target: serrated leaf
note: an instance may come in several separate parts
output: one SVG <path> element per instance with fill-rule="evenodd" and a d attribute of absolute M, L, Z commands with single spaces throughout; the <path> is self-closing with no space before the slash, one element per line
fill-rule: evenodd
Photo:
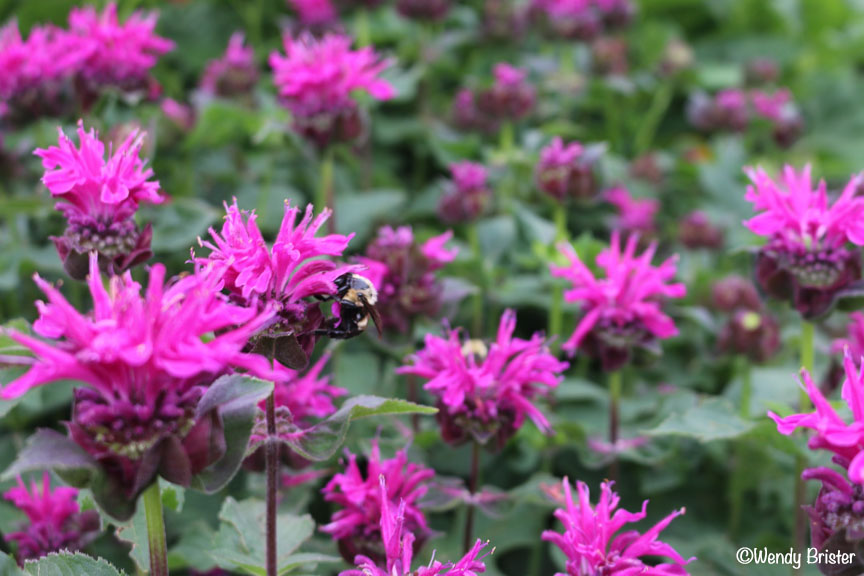
<path fill-rule="evenodd" d="M 121 576 L 125 575 L 105 560 L 93 558 L 80 553 L 73 554 L 66 552 L 61 552 L 56 554 L 50 554 L 34 562 L 26 562 L 25 567 L 25 572 L 33 576 Z"/>
<path fill-rule="evenodd" d="M 64 477 L 69 483 L 70 479 L 85 481 L 98 466 L 95 460 L 72 440 L 56 431 L 48 429 L 39 429 L 34 435 L 30 437 L 14 462 L 2 475 L 2 480 L 9 480 L 24 473 L 43 470 L 53 470 L 64 473 Z M 77 485 L 81 482 L 70 482 Z"/>
<path fill-rule="evenodd" d="M 0 551 L 0 576 L 23 576 L 24 574 L 20 569 L 14 559 L 10 556 Z"/>
<path fill-rule="evenodd" d="M 667 417 L 660 425 L 646 433 L 656 436 L 666 436 L 670 435 L 688 437 L 704 442 L 709 442 L 717 440 L 727 440 L 737 438 L 747 433 L 754 427 L 754 423 L 743 420 L 738 414 L 736 409 L 728 400 L 721 398 L 710 398 L 682 413 L 674 413 Z"/>

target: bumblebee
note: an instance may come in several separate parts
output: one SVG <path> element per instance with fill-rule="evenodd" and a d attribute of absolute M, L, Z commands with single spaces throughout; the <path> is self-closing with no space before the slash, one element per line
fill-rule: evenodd
<path fill-rule="evenodd" d="M 337 294 L 329 299 L 334 299 L 340 304 L 340 316 L 329 320 L 315 333 L 337 339 L 349 339 L 359 335 L 368 328 L 369 318 L 375 324 L 379 337 L 383 336 L 380 315 L 375 307 L 378 299 L 377 290 L 369 279 L 355 273 L 347 273 L 338 277 L 334 282 L 337 288 Z"/>

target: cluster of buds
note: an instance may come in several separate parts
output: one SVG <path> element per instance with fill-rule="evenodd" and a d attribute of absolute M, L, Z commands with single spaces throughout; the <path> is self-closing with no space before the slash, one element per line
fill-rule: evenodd
<path fill-rule="evenodd" d="M 680 242 L 686 247 L 692 250 L 700 249 L 713 250 L 718 250 L 722 248 L 725 236 L 723 229 L 713 224 L 705 213 L 701 211 L 695 211 L 686 215 L 680 222 L 678 237 Z"/>
<path fill-rule="evenodd" d="M 518 0 L 485 0 L 484 7 L 483 27 L 486 35 L 492 39 L 511 41 L 522 36 L 527 28 L 530 9 Z"/>
<path fill-rule="evenodd" d="M 297 16 L 298 29 L 305 30 L 317 35 L 333 29 L 338 23 L 338 14 L 331 0 L 287 0 L 294 10 Z"/>
<path fill-rule="evenodd" d="M 712 288 L 712 304 L 714 309 L 728 315 L 728 319 L 720 333 L 718 340 L 718 349 L 724 353 L 732 353 L 747 357 L 753 362 L 762 363 L 774 356 L 780 348 L 780 328 L 778 322 L 765 308 L 754 285 L 748 280 L 739 276 L 730 276 L 717 282 Z"/>
<path fill-rule="evenodd" d="M 603 148 L 599 146 L 584 146 L 578 142 L 572 142 L 565 145 L 561 138 L 556 137 L 550 144 L 541 150 L 540 157 L 535 169 L 535 181 L 538 188 L 556 201 L 562 203 L 569 199 L 586 200 L 593 198 L 597 192 L 597 180 L 595 166 L 603 152 Z"/>
<path fill-rule="evenodd" d="M 452 237 L 452 232 L 447 232 L 421 243 L 416 241 L 412 229 L 406 226 L 396 229 L 386 226 L 379 230 L 376 238 L 369 244 L 363 257 L 357 258 L 358 262 L 366 267 L 364 273 L 377 288 L 378 296 L 377 308 L 385 331 L 408 332 L 414 319 L 418 317 L 435 317 L 438 313 L 442 302 L 443 288 L 435 273 L 455 258 L 457 250 L 446 250 L 445 245 Z"/>
<path fill-rule="evenodd" d="M 396 4 L 396 8 L 399 14 L 408 19 L 427 22 L 433 22 L 442 20 L 447 14 L 450 8 L 451 0 L 397 0 Z"/>
<path fill-rule="evenodd" d="M 847 244 L 864 245 L 864 200 L 857 195 L 862 176 L 854 176 L 834 202 L 830 204 L 826 184 L 822 180 L 814 190 L 809 165 L 800 173 L 787 165 L 777 181 L 773 180 L 761 169 L 746 169 L 752 185 L 748 187 L 746 199 L 752 203 L 758 214 L 744 224 L 753 232 L 768 239 L 766 244 L 758 251 L 756 259 L 756 280 L 764 292 L 777 299 L 791 300 L 795 308 L 807 319 L 827 314 L 846 288 L 861 278 L 861 259 L 859 250 L 849 248 Z"/>
<path fill-rule="evenodd" d="M 448 183 L 439 203 L 438 212 L 442 220 L 449 223 L 461 223 L 474 221 L 486 212 L 492 200 L 492 192 L 488 184 L 488 172 L 483 165 L 470 162 L 462 162 L 450 165 L 450 169 L 452 178 Z"/>
<path fill-rule="evenodd" d="M 493 69 L 494 81 L 490 87 L 475 90 L 463 89 L 458 92 L 452 107 L 453 122 L 461 129 L 492 133 L 500 129 L 503 124 L 516 122 L 530 115 L 536 104 L 536 90 L 527 80 L 527 71 L 500 62 Z"/>
<path fill-rule="evenodd" d="M 712 97 L 700 92 L 693 95 L 688 103 L 687 112 L 688 119 L 693 126 L 704 132 L 744 132 L 749 129 L 754 120 L 769 124 L 773 140 L 781 147 L 789 147 L 797 140 L 803 130 L 803 119 L 788 90 L 782 89 L 771 92 L 757 90 L 745 91 L 734 89 L 728 89 L 719 92 Z"/>
<path fill-rule="evenodd" d="M 543 19 L 547 27 L 556 35 L 564 38 L 590 41 L 607 32 L 613 32 L 628 26 L 636 10 L 630 0 L 533 0 L 531 8 L 539 17 Z"/>
<path fill-rule="evenodd" d="M 616 186 L 603 192 L 602 196 L 605 201 L 615 207 L 617 214 L 610 223 L 610 227 L 615 231 L 629 235 L 637 235 L 643 240 L 653 238 L 656 234 L 656 225 L 655 220 L 660 204 L 658 200 L 651 198 L 633 198 L 628 189 L 622 186 Z"/>
<path fill-rule="evenodd" d="M 200 82 L 200 90 L 206 94 L 222 98 L 234 98 L 247 95 L 252 91 L 258 80 L 258 72 L 254 58 L 253 48 L 244 46 L 244 35 L 238 31 L 231 36 L 225 53 L 222 58 L 211 61 L 207 66 Z"/>

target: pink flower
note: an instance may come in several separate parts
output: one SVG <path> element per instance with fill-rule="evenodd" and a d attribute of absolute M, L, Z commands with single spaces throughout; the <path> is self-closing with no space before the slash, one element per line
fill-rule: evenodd
<path fill-rule="evenodd" d="M 377 100 L 390 100 L 395 94 L 394 88 L 379 75 L 390 65 L 388 61 L 380 59 L 371 46 L 352 51 L 350 37 L 329 33 L 319 40 L 306 33 L 295 39 L 286 33 L 283 38 L 285 55 L 273 51 L 269 59 L 281 102 L 291 111 L 296 130 L 322 146 L 335 138 L 349 140 L 357 137 L 362 129 L 353 94 L 359 91 L 365 92 Z"/>
<path fill-rule="evenodd" d="M 799 174 L 790 166 L 785 167 L 779 181 L 772 180 L 763 170 L 749 168 L 745 170 L 752 183 L 747 190 L 746 199 L 752 203 L 758 214 L 743 224 L 755 233 L 768 238 L 768 243 L 759 250 L 756 275 L 763 289 L 776 298 L 792 300 L 799 311 L 806 317 L 816 317 L 828 311 L 833 303 L 833 295 L 862 276 L 859 250 L 848 250 L 847 243 L 864 246 L 864 200 L 856 195 L 862 180 L 861 174 L 854 176 L 835 200 L 830 203 L 824 180 L 813 189 L 809 164 Z"/>
<path fill-rule="evenodd" d="M 545 395 L 549 389 L 557 387 L 568 364 L 557 360 L 548 350 L 543 336 L 537 332 L 528 340 L 512 337 L 516 327 L 516 315 L 508 310 L 502 315 L 496 341 L 487 347 L 483 341 L 464 338 L 459 330 L 446 330 L 444 338 L 429 334 L 425 338 L 425 348 L 411 357 L 411 364 L 396 370 L 401 374 L 413 374 L 427 380 L 424 388 L 437 397 L 440 410 L 437 416 L 446 442 L 458 444 L 472 438 L 483 444 L 494 438 L 501 447 L 523 424 L 527 415 L 543 432 L 550 433 L 551 427 L 547 419 L 533 403 L 537 396 Z"/>
<path fill-rule="evenodd" d="M 412 562 L 415 551 L 415 535 L 406 528 L 406 504 L 403 499 L 394 511 L 392 499 L 388 498 L 387 479 L 382 475 L 379 480 L 381 508 L 380 521 L 380 539 L 385 552 L 383 560 L 377 562 L 366 555 L 357 555 L 354 561 L 357 568 L 340 572 L 341 576 L 475 576 L 485 572 L 484 557 L 477 558 L 486 544 L 478 540 L 465 556 L 456 563 L 443 563 L 433 559 L 429 565 L 412 570 Z"/>
<path fill-rule="evenodd" d="M 378 289 L 378 302 L 376 306 L 381 316 L 385 329 L 395 329 L 403 333 L 408 330 L 411 322 L 417 316 L 435 316 L 439 311 L 444 290 L 436 277 L 436 272 L 454 259 L 457 249 L 448 250 L 445 245 L 452 237 L 451 231 L 432 238 L 421 244 L 416 242 L 411 228 L 407 226 L 396 228 L 385 226 L 378 230 L 377 238 L 367 247 L 365 256 L 355 259 L 367 268 L 363 273 Z"/>
<path fill-rule="evenodd" d="M 60 199 L 56 207 L 67 217 L 70 223 L 84 226 L 124 221 L 134 216 L 140 203 L 161 204 L 166 198 L 160 194 L 159 182 L 150 181 L 154 171 L 146 167 L 139 157 L 144 135 L 133 131 L 115 153 L 109 146 L 107 161 L 105 154 L 105 147 L 95 130 L 85 131 L 82 120 L 78 124 L 79 148 L 59 129 L 59 146 L 36 150 L 35 154 L 41 158 L 46 172 L 42 180 L 54 198 Z"/>
<path fill-rule="evenodd" d="M 166 98 L 161 101 L 160 107 L 163 114 L 181 130 L 185 132 L 191 130 L 195 124 L 195 112 L 191 107 L 176 100 L 170 98 Z"/>
<path fill-rule="evenodd" d="M 95 92 L 104 87 L 114 87 L 126 91 L 137 91 L 148 88 L 151 81 L 148 71 L 156 65 L 158 57 L 174 49 L 174 42 L 154 34 L 158 14 L 135 12 L 123 23 L 119 21 L 116 3 L 110 2 L 101 14 L 93 7 L 73 8 L 69 16 L 69 30 L 74 37 L 80 64 L 80 75 L 90 91 Z"/>
<path fill-rule="evenodd" d="M 321 256 L 340 257 L 353 236 L 334 234 L 316 238 L 316 234 L 332 213 L 326 209 L 313 219 L 313 206 L 308 205 L 302 219 L 298 222 L 299 208 L 291 207 L 286 201 L 281 227 L 271 248 L 265 241 L 257 225 L 255 213 L 240 210 L 235 199 L 232 205 L 226 205 L 226 216 L 221 231 L 210 228 L 211 241 L 200 241 L 201 245 L 211 251 L 208 257 L 194 259 L 199 266 L 212 265 L 232 298 L 248 306 L 260 308 L 276 307 L 277 321 L 270 331 L 291 333 L 298 338 L 305 353 L 310 354 L 315 342 L 314 331 L 320 327 L 323 319 L 318 302 L 309 298 L 336 295 L 335 279 L 354 268 L 340 265 Z"/>
<path fill-rule="evenodd" d="M 808 441 L 808 445 L 811 450 L 828 450 L 834 454 L 833 461 L 847 470 L 848 479 L 855 484 L 864 484 L 864 373 L 858 370 L 851 354 L 848 350 L 844 357 L 845 381 L 842 387 L 842 398 L 847 403 L 852 415 L 852 422 L 847 424 L 834 409 L 814 382 L 807 370 L 802 370 L 801 377 L 807 393 L 817 411 L 806 414 L 795 414 L 785 417 L 781 417 L 772 412 L 767 413 L 777 424 L 778 432 L 788 436 L 798 428 L 807 428 L 815 431 Z"/>
<path fill-rule="evenodd" d="M 493 68 L 494 82 L 491 88 L 480 92 L 477 96 L 480 108 L 485 114 L 489 115 L 497 122 L 510 122 L 519 120 L 529 115 L 532 111 L 536 102 L 536 92 L 534 88 L 527 80 L 527 72 L 506 63 L 498 63 Z"/>
<path fill-rule="evenodd" d="M 572 353 L 582 346 L 592 355 L 601 356 L 607 371 L 614 370 L 629 359 L 630 349 L 634 346 L 649 346 L 654 340 L 670 338 L 678 333 L 674 323 L 662 310 L 662 301 L 668 298 L 683 298 L 687 288 L 681 283 L 670 283 L 676 272 L 676 260 L 674 256 L 657 267 L 650 264 L 657 248 L 655 242 L 640 256 L 636 255 L 638 238 L 631 235 L 622 253 L 619 233 L 612 235 L 611 246 L 597 257 L 597 266 L 605 272 L 605 278 L 599 278 L 582 262 L 572 246 L 560 243 L 559 250 L 571 261 L 569 266 L 551 266 L 552 276 L 565 278 L 573 284 L 573 288 L 565 292 L 567 302 L 578 302 L 582 304 L 583 315 L 574 332 L 562 347 Z"/>
<path fill-rule="evenodd" d="M 728 89 L 719 92 L 712 97 L 699 92 L 690 99 L 687 110 L 688 119 L 695 127 L 708 132 L 721 131 L 743 132 L 747 127 L 750 121 L 750 114 L 748 97 L 745 92 L 735 89 Z"/>
<path fill-rule="evenodd" d="M 640 199 L 634 199 L 625 187 L 616 187 L 603 192 L 603 198 L 618 209 L 618 216 L 613 223 L 613 228 L 617 231 L 630 234 L 652 235 L 655 231 L 655 218 L 660 206 L 658 201 L 650 198 Z"/>
<path fill-rule="evenodd" d="M 786 108 L 792 104 L 792 98 L 790 92 L 784 88 L 771 94 L 767 92 L 759 91 L 754 91 L 751 95 L 752 102 L 755 110 L 758 115 L 767 119 L 776 121 L 781 119 Z"/>
<path fill-rule="evenodd" d="M 211 61 L 207 66 L 200 82 L 201 90 L 206 93 L 228 98 L 249 93 L 254 87 L 258 79 L 258 72 L 255 62 L 253 48 L 244 46 L 244 36 L 242 32 L 235 32 L 230 39 L 225 53 L 222 58 Z"/>
<path fill-rule="evenodd" d="M 567 555 L 566 573 L 557 573 L 556 576 L 583 576 L 587 574 L 601 574 L 611 576 L 626 576 L 638 574 L 657 576 L 687 576 L 684 566 L 695 559 L 686 560 L 668 544 L 657 539 L 661 532 L 678 516 L 684 513 L 683 508 L 670 514 L 643 534 L 632 530 L 616 535 L 626 524 L 642 521 L 646 516 L 647 500 L 643 503 L 641 512 L 632 513 L 618 508 L 620 498 L 612 489 L 613 482 L 601 483 L 601 494 L 599 502 L 592 509 L 588 486 L 582 482 L 577 482 L 578 501 L 573 499 L 569 481 L 566 477 L 563 482 L 565 508 L 556 510 L 555 516 L 564 526 L 564 534 L 548 530 L 543 533 L 543 540 L 551 542 Z M 654 566 L 645 564 L 642 559 L 646 556 L 659 556 L 669 558 L 672 562 Z"/>
<path fill-rule="evenodd" d="M 63 112 L 70 99 L 71 86 L 69 81 L 77 70 L 78 58 L 74 50 L 74 40 L 67 32 L 52 26 L 39 26 L 32 28 L 26 41 L 22 40 L 17 23 L 13 21 L 0 29 L 0 100 L 6 104 L 8 111 L 0 116 L 8 115 L 15 119 L 29 120 L 45 115 L 56 115 Z"/>
<path fill-rule="evenodd" d="M 569 143 L 565 145 L 561 137 L 555 137 L 550 144 L 542 149 L 540 153 L 540 158 L 535 170 L 535 178 L 538 188 L 559 202 L 563 202 L 568 198 L 585 199 L 593 197 L 596 192 L 596 180 L 594 174 L 594 164 L 597 159 L 596 153 L 592 154 L 578 142 Z"/>
<path fill-rule="evenodd" d="M 337 14 L 335 9 L 330 0 L 288 0 L 290 4 L 297 13 L 300 21 L 304 26 L 311 27 L 325 26 L 333 22 L 337 19 Z"/>
<path fill-rule="evenodd" d="M 557 34 L 566 38 L 573 38 L 588 41 L 596 37 L 602 29 L 601 15 L 594 9 L 592 0 L 534 0 L 534 5 L 538 11 L 544 14 L 551 29 Z"/>
<path fill-rule="evenodd" d="M 327 417 L 336 410 L 332 400 L 347 394 L 347 390 L 331 385 L 329 375 L 322 376 L 321 373 L 330 358 L 330 354 L 325 354 L 303 374 L 274 362 L 275 386 L 274 394 L 276 407 L 287 407 L 294 422 L 302 425 L 308 424 L 311 419 Z"/>
<path fill-rule="evenodd" d="M 18 484 L 3 494 L 4 499 L 10 501 L 27 516 L 29 522 L 23 526 L 21 531 L 7 534 L 4 538 L 9 542 L 16 542 L 18 547 L 17 557 L 22 566 L 25 560 L 34 560 L 53 552 L 63 550 L 78 551 L 99 534 L 99 516 L 95 511 L 81 513 L 77 500 L 78 490 L 70 487 L 59 487 L 51 490 L 49 474 L 45 471 L 40 484 L 33 480 L 29 489 L 19 476 Z"/>
<path fill-rule="evenodd" d="M 706 213 L 702 211 L 693 211 L 687 215 L 680 221 L 678 237 L 680 242 L 689 249 L 698 249 L 702 248 L 710 250 L 716 250 L 722 247 L 724 240 L 725 234 L 723 229 L 713 224 Z"/>
<path fill-rule="evenodd" d="M 104 268 L 111 266 L 113 271 L 120 272 L 150 257 L 150 229 L 139 230 L 133 218 L 141 203 L 159 204 L 165 201 L 158 182 L 151 180 L 153 173 L 139 157 L 144 136 L 134 129 L 115 152 L 110 145 L 106 159 L 105 148 L 94 129 L 85 132 L 83 122 L 79 120 L 78 129 L 79 144 L 78 148 L 60 129 L 58 146 L 45 149 L 37 149 L 34 153 L 41 158 L 45 172 L 42 181 L 53 196 L 58 199 L 56 207 L 69 221 L 64 237 L 55 238 L 55 244 L 67 270 L 75 279 L 83 279 L 86 274 L 88 252 L 98 251 Z"/>
<path fill-rule="evenodd" d="M 99 273 L 96 253 L 90 255 L 88 285 L 94 304 L 92 313 L 84 315 L 75 310 L 57 289 L 36 275 L 35 281 L 47 297 L 47 302 L 36 302 L 41 317 L 34 323 L 34 332 L 52 343 L 10 330 L 8 336 L 35 354 L 26 373 L 6 385 L 0 392 L 2 399 L 18 398 L 30 389 L 61 380 L 76 380 L 85 386 L 75 390 L 72 422 L 67 425 L 73 439 L 116 476 L 131 500 L 152 481 L 159 468 L 155 465 L 164 457 L 171 465 L 160 473 L 175 471 L 182 475 L 165 478 L 177 483 L 188 483 L 190 477 L 210 462 L 199 452 L 182 461 L 183 450 L 163 450 L 163 442 L 176 438 L 188 450 L 199 448 L 198 442 L 210 440 L 211 420 L 195 420 L 195 409 L 207 385 L 236 366 L 272 380 L 269 364 L 262 357 L 243 352 L 249 338 L 271 319 L 272 311 L 259 312 L 227 303 L 219 293 L 218 278 L 203 271 L 165 284 L 165 268 L 160 263 L 151 267 L 149 284 L 145 294 L 129 273 L 111 277 L 104 287 Z M 138 473 L 144 461 L 147 472 Z"/>
<path fill-rule="evenodd" d="M 461 162 L 450 165 L 452 180 L 450 185 L 441 198 L 438 209 L 439 215 L 444 221 L 452 223 L 473 221 L 484 213 L 491 201 L 492 193 L 487 183 L 488 171 L 483 165 L 471 162 Z"/>
<path fill-rule="evenodd" d="M 417 543 L 418 549 L 431 533 L 419 502 L 427 492 L 426 482 L 434 477 L 434 471 L 421 465 L 409 462 L 404 450 L 398 451 L 393 459 L 382 460 L 377 441 L 373 441 L 371 450 L 364 467 L 359 463 L 357 455 L 346 453 L 348 459 L 344 472 L 336 474 L 322 490 L 325 500 L 336 504 L 339 508 L 333 515 L 330 522 L 320 529 L 339 541 L 341 554 L 349 561 L 359 554 L 381 558 L 379 551 L 382 537 L 381 528 L 386 508 L 392 502 L 401 502 L 402 516 L 408 530 L 421 540 Z M 380 478 L 387 479 L 387 489 L 382 491 Z"/>

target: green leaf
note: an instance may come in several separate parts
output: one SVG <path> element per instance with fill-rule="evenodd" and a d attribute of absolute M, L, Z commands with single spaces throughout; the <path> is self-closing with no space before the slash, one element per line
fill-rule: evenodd
<path fill-rule="evenodd" d="M 348 234 L 353 232 L 355 236 L 354 242 L 361 242 L 369 236 L 378 224 L 388 221 L 404 207 L 406 200 L 404 192 L 397 190 L 372 190 L 348 195 L 337 195 L 335 208 L 337 231 L 341 234 Z"/>
<path fill-rule="evenodd" d="M 69 438 L 53 430 L 47 429 L 41 429 L 28 439 L 27 443 L 11 466 L 5 471 L 0 479 L 9 480 L 25 473 L 43 470 L 54 470 L 59 473 L 63 473 L 64 479 L 74 485 L 79 486 L 89 478 L 92 472 L 98 468 L 98 464 L 92 457 Z"/>
<path fill-rule="evenodd" d="M 514 219 L 508 216 L 499 216 L 482 220 L 476 223 L 478 237 L 480 246 L 484 260 L 494 262 L 498 261 L 504 254 L 510 251 L 516 240 L 516 225 Z"/>
<path fill-rule="evenodd" d="M 93 558 L 80 553 L 73 554 L 66 552 L 61 552 L 57 554 L 50 554 L 34 562 L 26 562 L 25 567 L 25 572 L 33 576 L 122 576 L 125 574 L 119 571 L 104 559 Z"/>
<path fill-rule="evenodd" d="M 0 576 L 23 576 L 24 574 L 20 569 L 14 559 L 10 556 L 0 551 Z"/>
<path fill-rule="evenodd" d="M 237 501 L 230 497 L 224 502 L 219 518 L 222 523 L 216 539 L 216 548 L 210 553 L 219 564 L 227 569 L 240 569 L 251 575 L 267 575 L 264 566 L 266 534 L 266 506 L 264 502 L 256 500 Z M 315 524 L 310 515 L 297 516 L 292 514 L 281 514 L 277 517 L 278 553 L 279 574 L 288 574 L 298 569 L 311 570 L 320 562 L 336 562 L 338 558 L 317 554 L 294 554 L 314 533 Z"/>
<path fill-rule="evenodd" d="M 212 410 L 218 410 L 222 421 L 226 446 L 225 455 L 218 461 L 207 468 L 192 479 L 192 487 L 207 493 L 214 493 L 226 485 L 236 474 L 245 456 L 259 403 L 273 391 L 273 383 L 242 375 L 235 374 L 221 377 L 209 387 L 199 403 L 197 417 L 201 418 Z"/>
<path fill-rule="evenodd" d="M 737 438 L 749 432 L 755 424 L 741 419 L 732 403 L 722 398 L 712 398 L 702 402 L 683 413 L 674 413 L 669 416 L 655 428 L 646 432 L 655 436 L 680 436 L 692 438 L 704 443 L 716 440 L 727 440 Z"/>
<path fill-rule="evenodd" d="M 189 249 L 197 244 L 197 238 L 205 233 L 210 225 L 219 220 L 222 215 L 222 211 L 197 198 L 179 197 L 164 205 L 142 208 L 142 219 L 153 223 L 153 234 L 152 249 L 156 252 L 161 252 L 165 253 L 183 251 L 188 255 Z"/>
<path fill-rule="evenodd" d="M 307 429 L 297 429 L 295 435 L 279 438 L 293 450 L 305 458 L 314 461 L 324 461 L 330 459 L 336 452 L 344 441 L 351 422 L 358 419 L 376 416 L 415 414 L 433 414 L 437 412 L 437 408 L 424 406 L 402 400 L 362 395 L 350 399 L 336 412 L 326 419 Z M 256 450 L 263 442 L 249 447 L 250 454 Z"/>

